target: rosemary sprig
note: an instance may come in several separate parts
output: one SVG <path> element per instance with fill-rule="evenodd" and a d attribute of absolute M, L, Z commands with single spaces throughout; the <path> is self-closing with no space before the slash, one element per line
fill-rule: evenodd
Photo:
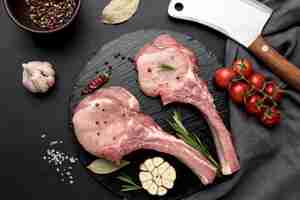
<path fill-rule="evenodd" d="M 170 125 L 175 132 L 176 136 L 181 139 L 187 144 L 191 146 L 201 153 L 205 156 L 206 156 L 209 161 L 217 168 L 217 176 L 221 176 L 220 170 L 220 166 L 217 161 L 213 158 L 208 149 L 207 145 L 202 142 L 199 137 L 195 134 L 190 133 L 183 125 L 181 116 L 179 112 L 175 111 L 172 117 L 172 121 L 168 120 L 169 125 Z"/>
<path fill-rule="evenodd" d="M 121 186 L 121 191 L 125 192 L 138 190 L 142 189 L 142 188 L 139 184 L 135 183 L 133 179 L 129 176 L 125 174 L 123 174 L 119 176 L 116 178 L 123 182 L 127 184 L 125 184 Z"/>
<path fill-rule="evenodd" d="M 161 69 L 161 71 L 172 71 L 176 69 L 176 68 L 170 65 L 166 64 L 162 64 L 159 66 Z"/>

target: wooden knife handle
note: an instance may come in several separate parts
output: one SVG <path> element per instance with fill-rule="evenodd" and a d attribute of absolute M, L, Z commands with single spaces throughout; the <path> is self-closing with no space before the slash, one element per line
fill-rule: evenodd
<path fill-rule="evenodd" d="M 300 92 L 300 69 L 290 62 L 276 51 L 276 50 L 269 45 L 262 36 L 260 36 L 250 45 L 249 49 L 259 58 L 279 77 L 283 80 L 285 81 L 292 87 Z"/>

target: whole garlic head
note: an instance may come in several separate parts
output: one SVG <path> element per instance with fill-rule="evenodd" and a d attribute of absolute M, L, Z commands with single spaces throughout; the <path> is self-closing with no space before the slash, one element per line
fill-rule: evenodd
<path fill-rule="evenodd" d="M 23 84 L 25 88 L 34 93 L 44 93 L 48 91 L 55 83 L 55 72 L 53 66 L 48 62 L 33 61 L 26 63 L 22 64 L 23 70 Z"/>
<path fill-rule="evenodd" d="M 154 195 L 162 196 L 166 194 L 168 190 L 169 189 L 173 188 L 175 180 L 176 180 L 176 172 L 174 168 L 168 162 L 164 161 L 164 159 L 160 157 L 155 157 L 151 159 L 147 159 L 140 167 L 140 169 L 139 178 L 143 188 L 148 191 L 149 194 Z"/>

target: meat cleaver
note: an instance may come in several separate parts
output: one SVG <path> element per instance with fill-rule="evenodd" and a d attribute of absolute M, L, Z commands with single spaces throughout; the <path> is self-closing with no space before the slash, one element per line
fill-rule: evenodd
<path fill-rule="evenodd" d="M 208 0 L 204 1 L 198 0 L 171 0 L 168 11 L 169 15 L 176 18 L 197 22 L 203 24 L 223 33 L 247 48 L 266 64 L 275 74 L 294 88 L 300 92 L 300 69 L 288 61 L 266 42 L 261 33 L 265 25 L 268 21 L 272 13 L 272 9 L 257 1 L 253 0 Z"/>

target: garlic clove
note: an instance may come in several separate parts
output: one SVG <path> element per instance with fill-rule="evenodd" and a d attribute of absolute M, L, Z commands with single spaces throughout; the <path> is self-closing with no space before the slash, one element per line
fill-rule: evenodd
<path fill-rule="evenodd" d="M 140 172 L 139 174 L 139 178 L 141 182 L 147 181 L 148 180 L 152 180 L 153 177 L 152 176 L 150 172 Z"/>
<path fill-rule="evenodd" d="M 27 74 L 29 78 L 34 72 L 35 71 L 33 67 L 28 63 L 29 64 L 24 63 L 25 64 L 22 64 L 23 69 Z"/>
<path fill-rule="evenodd" d="M 164 187 L 169 189 L 173 188 L 174 184 L 174 182 L 167 179 L 162 178 L 162 186 L 164 186 Z"/>
<path fill-rule="evenodd" d="M 156 195 L 157 194 L 158 186 L 151 180 L 147 181 L 142 184 L 143 187 L 148 193 L 152 195 Z"/>
<path fill-rule="evenodd" d="M 172 181 L 175 181 L 176 179 L 176 172 L 174 168 L 175 167 L 170 166 L 162 175 L 162 178 L 165 179 Z"/>
<path fill-rule="evenodd" d="M 154 157 L 152 160 L 155 167 L 157 167 L 163 163 L 164 161 L 165 160 L 160 157 Z"/>
<path fill-rule="evenodd" d="M 158 191 L 158 186 L 154 183 L 152 184 L 151 185 L 148 189 L 147 192 L 148 190 L 149 194 L 154 195 L 156 195 Z"/>
<path fill-rule="evenodd" d="M 148 171 L 148 170 L 145 164 L 144 163 L 140 165 L 140 170 L 144 171 Z"/>
<path fill-rule="evenodd" d="M 163 187 L 160 186 L 158 189 L 157 195 L 159 196 L 163 196 L 167 193 L 167 189 Z"/>
<path fill-rule="evenodd" d="M 42 62 L 41 65 L 37 66 L 36 69 L 37 69 L 43 73 L 44 75 L 49 76 L 54 76 L 55 74 L 54 68 L 53 67 L 50 63 L 46 62 Z"/>
<path fill-rule="evenodd" d="M 36 88 L 38 92 L 42 92 L 42 93 L 46 92 L 49 88 L 47 83 L 47 79 L 46 81 L 40 74 L 35 73 L 31 78 L 31 80 L 33 84 Z"/>
<path fill-rule="evenodd" d="M 170 164 L 166 162 L 165 162 L 156 169 L 158 169 L 158 173 L 161 174 L 163 174 L 170 166 Z"/>
<path fill-rule="evenodd" d="M 149 191 L 154 183 L 155 186 L 155 183 L 151 180 L 147 180 L 149 181 L 142 182 L 142 186 L 145 190 L 149 192 Z"/>
<path fill-rule="evenodd" d="M 154 168 L 151 173 L 153 177 L 159 176 L 160 174 L 158 170 L 158 168 Z"/>
<path fill-rule="evenodd" d="M 162 184 L 162 180 L 161 176 L 157 176 L 153 178 L 154 182 L 159 186 L 163 185 Z"/>
<path fill-rule="evenodd" d="M 50 76 L 45 79 L 47 79 L 47 83 L 48 87 L 53 87 L 55 83 L 55 78 L 52 76 Z"/>
<path fill-rule="evenodd" d="M 23 75 L 23 80 L 22 82 L 25 88 L 34 93 L 38 92 L 38 90 L 35 86 L 34 84 L 33 86 L 33 82 L 29 80 L 29 76 L 28 72 L 24 70 Z"/>
<path fill-rule="evenodd" d="M 152 161 L 152 159 L 147 159 L 144 164 L 145 164 L 146 167 L 148 171 L 152 171 L 155 167 Z"/>

